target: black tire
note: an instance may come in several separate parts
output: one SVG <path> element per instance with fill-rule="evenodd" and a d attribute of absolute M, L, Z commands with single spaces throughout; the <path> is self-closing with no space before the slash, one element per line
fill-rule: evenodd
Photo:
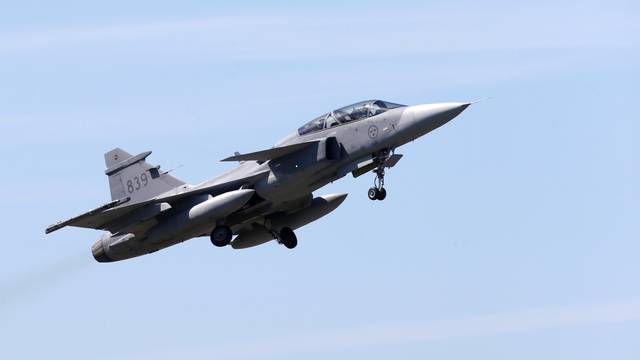
<path fill-rule="evenodd" d="M 371 200 L 376 200 L 378 197 L 379 192 L 377 188 L 373 187 L 368 189 L 368 198 Z"/>
<path fill-rule="evenodd" d="M 381 201 L 385 199 L 387 194 L 386 190 L 383 188 L 378 191 L 377 200 L 379 200 Z"/>
<path fill-rule="evenodd" d="M 227 226 L 226 225 L 215 226 L 217 227 L 211 232 L 210 237 L 212 244 L 218 247 L 223 247 L 229 245 L 231 241 L 233 234 L 232 229 Z"/>
<path fill-rule="evenodd" d="M 285 227 L 280 230 L 280 241 L 283 245 L 289 249 L 294 249 L 297 245 L 297 238 L 293 230 L 287 227 Z"/>

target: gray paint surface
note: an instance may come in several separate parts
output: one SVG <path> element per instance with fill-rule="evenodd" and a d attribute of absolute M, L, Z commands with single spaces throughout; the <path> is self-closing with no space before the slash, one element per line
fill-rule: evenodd
<path fill-rule="evenodd" d="M 68 225 L 107 230 L 91 248 L 97 261 L 106 262 L 121 260 L 150 253 L 194 237 L 209 235 L 216 226 L 228 226 L 237 237 L 230 243 L 233 248 L 240 249 L 258 245 L 274 239 L 280 240 L 280 232 L 286 228 L 296 229 L 316 220 L 337 208 L 346 199 L 346 194 L 331 194 L 314 198 L 312 193 L 329 183 L 352 173 L 355 178 L 373 170 L 378 179 L 376 194 L 383 190 L 384 169 L 395 166 L 402 156 L 394 151 L 402 145 L 426 134 L 443 125 L 460 114 L 471 103 L 444 103 L 407 106 L 374 100 L 354 104 L 324 114 L 279 141 L 273 148 L 235 155 L 222 161 L 242 161 L 237 167 L 210 180 L 192 186 L 146 162 L 150 150 L 134 156 L 117 147 L 105 154 L 106 173 L 109 178 L 112 201 L 86 213 L 47 227 L 47 234 Z"/>

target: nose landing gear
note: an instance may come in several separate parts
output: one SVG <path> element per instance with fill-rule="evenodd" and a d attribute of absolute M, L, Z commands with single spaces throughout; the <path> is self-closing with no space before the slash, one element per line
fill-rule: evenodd
<path fill-rule="evenodd" d="M 389 151 L 384 151 L 374 158 L 374 164 L 376 164 L 376 168 L 372 171 L 376 174 L 376 178 L 374 180 L 374 187 L 371 187 L 368 191 L 368 198 L 371 200 L 384 200 L 386 197 L 386 191 L 384 188 L 384 181 L 386 162 L 389 157 Z"/>
<path fill-rule="evenodd" d="M 374 181 L 374 187 L 369 188 L 368 193 L 368 198 L 371 200 L 380 200 L 380 201 L 385 199 L 387 193 L 384 187 L 384 170 L 377 169 L 373 171 L 376 172 L 376 178 Z"/>
<path fill-rule="evenodd" d="M 382 188 L 379 188 L 373 187 L 368 190 L 368 196 L 370 200 L 384 200 L 386 197 L 386 189 Z"/>

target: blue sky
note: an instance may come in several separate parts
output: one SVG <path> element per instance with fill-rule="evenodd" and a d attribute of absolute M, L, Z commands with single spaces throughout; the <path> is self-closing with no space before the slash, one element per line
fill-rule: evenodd
<path fill-rule="evenodd" d="M 209 1 L 61 2 L 3 2 L 0 17 L 0 180 L 2 247 L 0 258 L 0 358 L 132 359 L 217 358 L 266 359 L 384 358 L 633 359 L 640 357 L 639 171 L 640 162 L 638 114 L 640 69 L 640 6 L 634 1 L 515 2 L 325 2 L 318 4 L 275 2 L 217 3 Z M 133 153 L 153 150 L 150 160 L 190 183 L 197 183 L 234 166 L 217 161 L 227 155 L 266 148 L 306 121 L 333 108 L 373 97 L 407 104 L 471 100 L 488 96 L 492 99 L 471 106 L 454 122 L 398 150 L 406 156 L 387 176 L 388 198 L 383 202 L 370 202 L 365 195 L 373 177 L 345 178 L 316 193 L 349 192 L 349 197 L 334 213 L 298 231 L 299 245 L 293 252 L 273 243 L 243 251 L 213 248 L 206 238 L 195 239 L 145 257 L 109 264 L 96 264 L 89 251 L 100 232 L 70 228 L 45 236 L 46 225 L 85 211 L 109 200 L 102 154 L 117 145 Z"/>

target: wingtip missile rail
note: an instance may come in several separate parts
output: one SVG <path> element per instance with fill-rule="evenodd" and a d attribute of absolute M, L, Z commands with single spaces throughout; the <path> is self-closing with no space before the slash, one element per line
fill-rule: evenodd
<path fill-rule="evenodd" d="M 44 233 L 48 234 L 52 232 L 60 229 L 84 217 L 90 216 L 107 210 L 123 204 L 130 201 L 130 197 L 124 197 L 126 198 L 117 199 L 96 208 L 82 214 L 63 221 L 58 222 L 47 227 Z"/>

